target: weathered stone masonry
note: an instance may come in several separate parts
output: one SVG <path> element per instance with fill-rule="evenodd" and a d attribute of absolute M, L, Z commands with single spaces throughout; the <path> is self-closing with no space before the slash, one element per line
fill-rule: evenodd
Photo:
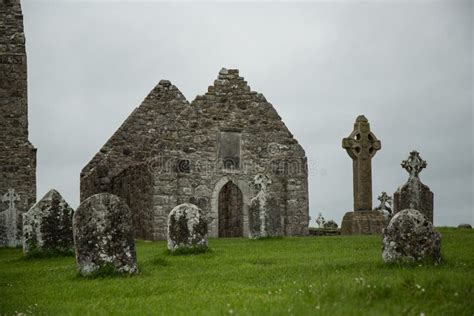
<path fill-rule="evenodd" d="M 12 204 L 16 215 L 16 232 L 17 240 L 16 245 L 20 245 L 21 235 L 21 214 L 29 209 L 36 201 L 36 150 L 28 140 L 27 82 L 27 66 L 25 46 L 25 38 L 23 30 L 23 21 L 20 0 L 0 0 L 0 199 L 4 200 L 0 204 L 0 247 L 8 244 L 5 237 L 8 230 L 12 229 L 9 223 L 4 220 L 7 212 L 10 212 Z M 8 194 L 9 189 L 14 190 L 17 198 L 12 202 Z"/>
<path fill-rule="evenodd" d="M 242 236 L 249 236 L 249 208 L 252 200 L 259 192 L 253 183 L 256 175 L 265 175 L 269 180 L 266 201 L 268 216 L 273 220 L 265 222 L 275 227 L 265 227 L 268 231 L 289 235 L 307 234 L 309 217 L 308 200 L 307 166 L 305 152 L 287 128 L 271 104 L 267 102 L 264 96 L 251 90 L 237 70 L 223 70 L 205 95 L 198 96 L 190 105 L 179 90 L 168 81 L 162 80 L 135 110 L 82 171 L 81 176 L 81 200 L 99 192 L 110 192 L 124 198 L 134 213 L 133 218 L 137 238 L 152 239 L 166 239 L 167 215 L 177 205 L 188 202 L 198 205 L 210 219 L 209 228 L 211 237 L 233 234 L 229 231 L 223 233 L 222 220 L 230 218 L 241 227 Z M 227 216 L 222 216 L 226 208 L 233 212 Z M 227 192 L 239 193 L 223 197 Z M 229 205 L 221 205 L 227 201 Z M 239 216 L 240 220 L 233 219 Z"/>

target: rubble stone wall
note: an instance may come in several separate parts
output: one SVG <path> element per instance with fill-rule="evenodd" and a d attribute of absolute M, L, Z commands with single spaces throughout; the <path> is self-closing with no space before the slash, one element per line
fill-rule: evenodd
<path fill-rule="evenodd" d="M 36 201 L 36 150 L 28 140 L 27 78 L 27 65 L 25 45 L 25 37 L 23 29 L 23 19 L 20 0 L 0 0 L 0 214 L 5 212 L 9 206 L 9 202 L 1 201 L 3 196 L 7 193 L 9 189 L 14 189 L 15 193 L 19 195 L 19 201 L 14 202 L 17 213 L 17 233 L 21 235 L 21 214 L 29 209 Z M 7 228 L 3 227 L 0 230 L 3 231 Z"/>
<path fill-rule="evenodd" d="M 112 189 L 111 188 L 112 193 L 118 196 L 129 205 L 133 205 L 132 217 L 135 234 L 135 238 L 149 240 L 153 239 L 153 225 L 154 216 L 153 211 L 153 179 L 145 164 L 141 164 L 137 165 L 134 165 L 124 170 L 114 178 Z"/>

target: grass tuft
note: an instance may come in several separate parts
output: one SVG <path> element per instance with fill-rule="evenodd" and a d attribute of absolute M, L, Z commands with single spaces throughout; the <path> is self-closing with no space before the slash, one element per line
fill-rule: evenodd
<path fill-rule="evenodd" d="M 425 266 L 434 266 L 432 267 L 440 266 L 445 264 L 445 261 L 443 257 L 439 262 L 430 258 L 424 258 L 426 259 L 416 260 L 399 260 L 394 262 L 386 263 L 382 263 L 385 267 L 389 268 L 391 267 L 395 269 L 408 269 L 417 268 Z"/>
<path fill-rule="evenodd" d="M 134 274 L 125 273 L 117 271 L 117 270 L 114 264 L 110 263 L 106 263 L 106 264 L 102 266 L 88 275 L 82 275 L 79 273 L 75 274 L 79 278 L 94 279 L 115 278 L 117 277 L 128 278 L 134 275 Z"/>
<path fill-rule="evenodd" d="M 58 257 L 68 257 L 75 256 L 75 254 L 74 250 L 70 249 L 71 250 L 55 250 L 57 249 L 47 250 L 33 249 L 28 252 L 24 255 L 23 259 L 27 260 L 38 259 L 44 259 Z"/>
<path fill-rule="evenodd" d="M 156 258 L 151 261 L 153 265 L 162 266 L 164 267 L 169 266 L 169 261 L 164 258 L 160 257 L 158 257 Z"/>
<path fill-rule="evenodd" d="M 265 237 L 259 237 L 250 239 L 250 240 L 257 241 L 274 240 L 280 240 L 285 238 L 282 236 L 267 236 Z"/>
<path fill-rule="evenodd" d="M 211 251 L 207 246 L 196 246 L 192 247 L 180 247 L 172 251 L 168 249 L 167 248 L 166 254 L 173 256 L 186 255 L 195 255 L 204 253 L 208 252 L 212 252 Z"/>

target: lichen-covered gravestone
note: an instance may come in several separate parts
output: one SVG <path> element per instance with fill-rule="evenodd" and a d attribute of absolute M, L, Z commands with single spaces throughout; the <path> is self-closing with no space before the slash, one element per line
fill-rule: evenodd
<path fill-rule="evenodd" d="M 72 224 L 73 210 L 63 198 L 56 190 L 52 189 L 38 202 L 29 209 L 29 211 L 23 214 L 23 252 L 27 255 L 35 253 L 68 253 L 73 251 L 73 239 Z"/>
<path fill-rule="evenodd" d="M 395 213 L 405 209 L 415 209 L 419 211 L 423 214 L 433 223 L 433 202 L 434 196 L 429 187 L 422 183 L 419 177 L 419 174 L 427 165 L 426 161 L 422 159 L 417 151 L 412 151 L 408 159 L 403 161 L 401 165 L 409 174 L 409 180 L 394 193 L 393 208 Z"/>
<path fill-rule="evenodd" d="M 132 215 L 130 209 L 121 199 L 114 195 L 107 193 L 101 193 L 92 196 L 82 202 L 74 214 L 73 221 L 74 241 L 76 252 L 76 257 L 78 272 L 84 276 L 111 270 L 118 273 L 131 274 L 138 272 L 134 239 L 134 233 L 132 221 Z"/>
<path fill-rule="evenodd" d="M 249 224 L 250 238 L 259 238 L 280 236 L 283 235 L 280 212 L 275 200 L 270 192 L 269 187 L 272 182 L 266 175 L 258 174 L 253 178 L 253 185 L 258 191 L 257 195 L 251 199 L 249 210 Z"/>
<path fill-rule="evenodd" d="M 382 259 L 387 263 L 400 262 L 428 261 L 435 262 L 441 262 L 441 236 L 438 232 L 434 231 L 433 226 L 426 216 L 414 209 L 407 209 L 398 213 L 392 218 L 383 235 Z"/>
<path fill-rule="evenodd" d="M 178 250 L 188 249 L 192 249 L 200 251 L 205 251 L 208 247 L 208 241 L 207 237 L 208 233 L 208 225 L 206 217 L 200 208 L 193 204 L 188 203 L 184 203 L 177 206 L 169 213 L 168 220 L 167 246 L 169 251 L 174 252 Z"/>

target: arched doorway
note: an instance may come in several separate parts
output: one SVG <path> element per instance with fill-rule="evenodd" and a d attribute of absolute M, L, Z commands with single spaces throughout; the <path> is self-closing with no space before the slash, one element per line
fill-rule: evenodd
<path fill-rule="evenodd" d="M 239 187 L 229 180 L 222 188 L 219 193 L 218 202 L 218 237 L 243 237 L 243 195 Z"/>

